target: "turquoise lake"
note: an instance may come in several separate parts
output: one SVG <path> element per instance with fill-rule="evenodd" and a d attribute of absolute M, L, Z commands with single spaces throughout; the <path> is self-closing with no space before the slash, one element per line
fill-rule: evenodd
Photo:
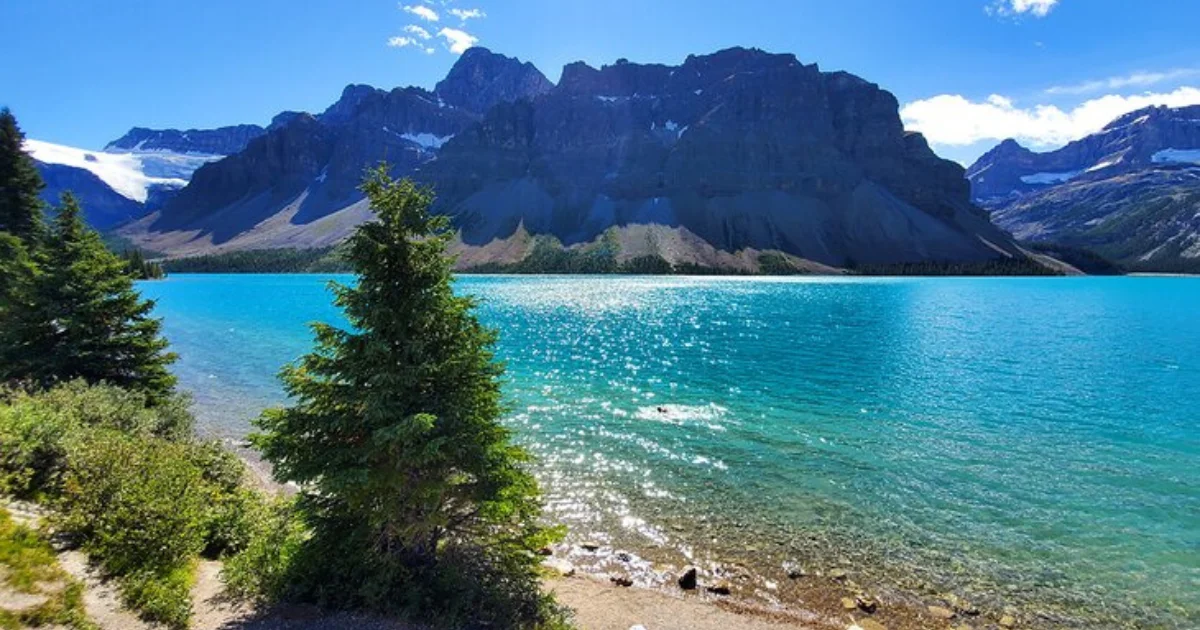
<path fill-rule="evenodd" d="M 789 560 L 819 571 L 843 566 L 864 583 L 911 593 L 956 593 L 993 610 L 1010 607 L 1046 626 L 1200 628 L 1200 278 L 772 279 L 466 276 L 456 288 L 480 298 L 479 317 L 500 330 L 499 356 L 507 362 L 508 422 L 536 456 L 552 517 L 569 525 L 574 540 L 594 539 L 665 561 L 731 560 L 747 564 L 769 585 Z M 240 438 L 263 407 L 285 402 L 275 373 L 311 347 L 308 321 L 340 322 L 321 276 L 296 275 L 182 275 L 139 285 L 156 306 L 175 351 L 181 386 L 193 393 L 202 431 L 219 437 Z M 783 595 L 765 586 L 763 599 Z"/>

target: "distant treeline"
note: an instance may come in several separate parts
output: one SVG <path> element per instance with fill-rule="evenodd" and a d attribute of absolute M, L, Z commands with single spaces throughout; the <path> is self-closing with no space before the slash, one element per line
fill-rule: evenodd
<path fill-rule="evenodd" d="M 130 273 L 135 279 L 142 280 L 153 280 L 165 278 L 166 274 L 162 264 L 158 262 L 147 260 L 144 253 L 138 249 L 128 249 L 121 252 L 120 256 L 125 262 Z"/>
<path fill-rule="evenodd" d="M 487 263 L 466 268 L 463 272 L 479 274 L 706 275 L 804 275 L 812 272 L 799 267 L 787 256 L 778 252 L 765 252 L 758 256 L 759 271 L 753 272 L 742 269 L 716 267 L 687 263 L 672 263 L 657 255 L 646 255 L 619 262 L 617 243 L 607 239 L 587 248 L 565 248 L 556 239 L 537 237 L 528 256 L 515 263 Z M 272 249 L 248 250 L 163 261 L 162 265 L 169 273 L 343 273 L 349 270 L 341 246 L 315 249 Z M 971 263 L 933 261 L 897 264 L 863 264 L 850 261 L 846 272 L 851 275 L 880 276 L 1052 276 L 1061 274 L 1032 260 L 996 260 Z M 1049 255 L 1093 275 L 1122 274 L 1121 268 L 1089 250 L 1050 244 L 1027 244 L 1031 250 Z"/>
<path fill-rule="evenodd" d="M 1126 272 L 1118 265 L 1101 255 L 1091 250 L 1084 248 L 1052 243 L 1029 243 L 1024 245 L 1032 251 L 1050 256 L 1072 266 L 1089 275 L 1121 275 Z"/>
<path fill-rule="evenodd" d="M 341 256 L 338 248 L 328 247 L 313 249 L 270 249 L 246 250 L 163 261 L 163 265 L 170 273 L 341 273 L 349 271 L 349 266 Z"/>
<path fill-rule="evenodd" d="M 1018 260 L 1003 259 L 983 262 L 928 262 L 893 264 L 874 264 L 868 265 L 858 264 L 852 265 L 851 272 L 858 275 L 873 276 L 1057 276 L 1062 274 L 1029 259 Z"/>

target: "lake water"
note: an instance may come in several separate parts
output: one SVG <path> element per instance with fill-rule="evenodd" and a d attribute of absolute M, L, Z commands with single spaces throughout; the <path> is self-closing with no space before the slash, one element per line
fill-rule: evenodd
<path fill-rule="evenodd" d="M 498 353 L 507 363 L 508 421 L 535 454 L 553 518 L 568 524 L 575 540 L 591 538 L 669 561 L 742 561 L 766 581 L 778 580 L 782 562 L 797 561 L 815 572 L 840 567 L 874 588 L 931 594 L 954 592 L 990 610 L 1014 607 L 1022 618 L 1064 627 L 1200 627 L 1200 278 L 918 279 L 766 279 L 467 276 L 457 288 L 481 298 L 480 318 L 501 331 Z M 284 401 L 275 372 L 311 347 L 308 321 L 341 322 L 320 276 L 180 276 L 141 285 L 165 319 L 165 333 L 181 357 L 176 367 L 182 386 L 194 393 L 202 428 L 219 436 L 241 437 L 261 408 Z M 782 597 L 785 585 L 757 591 L 764 598 Z"/>

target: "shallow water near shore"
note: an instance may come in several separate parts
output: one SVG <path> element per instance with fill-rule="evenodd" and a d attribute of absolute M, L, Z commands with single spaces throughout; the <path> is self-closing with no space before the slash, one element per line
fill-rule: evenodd
<path fill-rule="evenodd" d="M 479 317 L 501 331 L 498 354 L 509 365 L 504 390 L 512 406 L 507 421 L 535 454 L 552 517 L 570 526 L 574 540 L 590 539 L 664 562 L 739 562 L 760 578 L 762 599 L 788 599 L 782 563 L 795 560 L 812 572 L 844 569 L 872 588 L 931 594 L 955 593 L 990 611 L 1011 607 L 1033 623 L 1053 626 L 1191 628 L 1200 625 L 1200 308 L 1200 278 L 773 279 L 464 276 L 456 288 L 480 298 Z M 220 437 L 242 437 L 261 408 L 284 401 L 276 371 L 312 347 L 308 321 L 341 322 L 320 275 L 179 275 L 139 286 L 152 299 L 176 353 L 181 386 L 194 394 L 201 431 Z"/>

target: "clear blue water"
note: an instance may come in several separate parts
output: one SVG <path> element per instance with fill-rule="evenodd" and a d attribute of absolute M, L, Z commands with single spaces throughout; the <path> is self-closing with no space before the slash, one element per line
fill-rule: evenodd
<path fill-rule="evenodd" d="M 512 406 L 509 421 L 536 455 L 553 516 L 569 525 L 575 537 L 607 541 L 669 561 L 716 559 L 747 563 L 765 580 L 778 579 L 779 565 L 788 559 L 818 570 L 846 566 L 861 583 L 922 594 L 958 593 L 993 611 L 1008 607 L 1051 626 L 1200 628 L 1200 278 L 970 279 L 726 279 L 590 277 L 464 277 L 457 288 L 481 298 L 480 318 L 501 331 L 499 354 L 509 364 L 505 389 Z M 262 407 L 283 401 L 275 372 L 310 347 L 308 321 L 341 321 L 324 287 L 327 278 L 312 276 L 181 276 L 141 285 L 165 319 L 165 332 L 181 358 L 176 368 L 183 386 L 194 393 L 202 427 L 219 435 L 242 436 Z"/>

